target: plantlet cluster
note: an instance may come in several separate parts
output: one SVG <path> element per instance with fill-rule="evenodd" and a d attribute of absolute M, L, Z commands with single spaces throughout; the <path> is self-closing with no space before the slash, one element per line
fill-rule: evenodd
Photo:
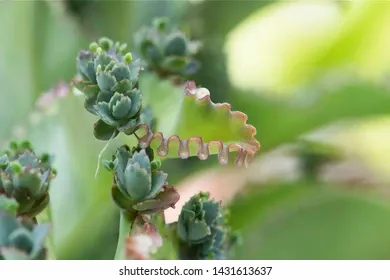
<path fill-rule="evenodd" d="M 37 224 L 36 216 L 42 212 L 49 204 L 49 189 L 51 181 L 55 176 L 56 172 L 51 165 L 52 160 L 52 156 L 45 154 L 38 156 L 33 150 L 29 142 L 26 141 L 19 144 L 14 142 L 9 145 L 9 148 L 0 155 L 0 259 L 46 259 L 46 250 L 44 246 L 45 237 L 50 227 L 46 224 Z"/>
<path fill-rule="evenodd" d="M 179 192 L 168 181 L 168 174 L 163 171 L 160 157 L 168 154 L 168 145 L 178 139 L 179 147 L 173 148 L 182 159 L 190 156 L 189 141 L 195 141 L 198 145 L 198 158 L 205 160 L 210 152 L 222 155 L 230 152 L 229 148 L 239 152 L 236 162 L 240 165 L 245 159 L 245 155 L 251 155 L 258 150 L 259 144 L 253 137 L 256 129 L 246 124 L 246 116 L 240 112 L 231 112 L 229 104 L 213 104 L 208 96 L 201 95 L 193 82 L 183 83 L 187 75 L 195 73 L 200 67 L 194 56 L 197 51 L 196 44 L 187 38 L 184 33 L 170 26 L 166 19 L 156 19 L 151 26 L 141 29 L 135 36 L 134 53 L 126 51 L 128 46 L 105 37 L 91 43 L 88 50 L 81 50 L 76 57 L 78 78 L 74 80 L 72 85 L 84 94 L 84 109 L 98 118 L 92 130 L 95 138 L 102 141 L 110 141 L 121 133 L 128 138 L 132 137 L 138 143 L 133 146 L 126 144 L 121 145 L 112 156 L 111 160 L 105 160 L 104 165 L 112 175 L 111 197 L 120 212 L 120 226 L 117 249 L 115 259 L 131 258 L 135 259 L 146 258 L 149 248 L 161 247 L 166 243 L 174 244 L 177 258 L 184 259 L 222 259 L 228 257 L 234 239 L 228 224 L 228 215 L 219 202 L 214 201 L 207 193 L 199 193 L 186 202 L 176 223 L 167 226 L 161 219 L 163 211 L 176 205 L 180 198 Z M 48 230 L 47 226 L 39 224 L 36 217 L 49 205 L 49 185 L 57 172 L 51 167 L 52 157 L 46 154 L 37 157 L 29 143 L 25 142 L 19 145 L 14 143 L 0 157 L 0 256 L 5 259 L 44 259 L 46 255 L 44 247 L 44 237 Z M 224 125 L 232 126 L 227 139 L 214 139 L 205 142 L 199 134 L 184 140 L 178 135 L 170 135 L 164 138 L 158 128 L 155 107 L 145 101 L 144 95 L 159 94 L 142 91 L 142 72 L 151 74 L 162 84 L 168 82 L 173 88 L 182 90 L 183 103 L 196 115 L 206 107 L 213 117 Z M 150 144 L 151 140 L 160 138 L 161 143 L 156 152 Z M 169 240 L 160 239 L 159 231 L 169 232 Z M 209 145 L 211 141 L 219 144 L 220 150 L 210 150 Z M 148 238 L 159 241 L 153 246 L 147 242 Z M 137 133 L 146 128 L 147 133 L 140 137 Z M 227 162 L 227 157 L 220 157 L 220 162 Z"/>

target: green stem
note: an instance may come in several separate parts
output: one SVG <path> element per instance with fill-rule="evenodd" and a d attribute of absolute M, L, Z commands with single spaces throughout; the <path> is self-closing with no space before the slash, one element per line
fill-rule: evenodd
<path fill-rule="evenodd" d="M 119 235 L 116 252 L 115 255 L 115 260 L 124 260 L 125 258 L 125 243 L 126 237 L 130 234 L 132 227 L 135 218 L 134 215 L 130 215 L 126 212 L 122 211 L 120 215 L 119 231 Z"/>

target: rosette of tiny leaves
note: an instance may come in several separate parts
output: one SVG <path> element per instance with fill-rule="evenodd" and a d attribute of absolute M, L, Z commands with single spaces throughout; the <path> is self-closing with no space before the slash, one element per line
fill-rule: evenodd
<path fill-rule="evenodd" d="M 97 139 L 102 140 L 108 140 L 115 137 L 121 132 L 130 135 L 134 132 L 139 122 L 142 106 L 142 95 L 138 85 L 141 66 L 139 60 L 133 60 L 131 53 L 124 53 L 126 46 L 125 44 L 115 43 L 107 38 L 101 38 L 97 43 L 95 42 L 90 45 L 90 50 L 84 50 L 79 52 L 77 59 L 77 68 L 82 80 L 75 83 L 76 87 L 83 92 L 86 98 L 84 104 L 87 111 L 99 117 L 99 119 L 94 126 L 94 134 Z"/>
<path fill-rule="evenodd" d="M 231 246 L 230 241 L 230 235 L 231 235 L 227 226 L 227 216 L 220 203 L 210 199 L 208 193 L 200 193 L 200 194 L 193 196 L 182 208 L 177 224 L 178 236 L 180 240 L 179 251 L 181 259 L 203 260 L 201 259 L 225 259 L 227 251 Z"/>
<path fill-rule="evenodd" d="M 111 161 L 105 161 L 105 165 L 113 174 L 112 198 L 121 209 L 130 213 L 149 214 L 164 210 L 175 205 L 179 198 L 177 192 L 171 187 L 167 187 L 167 174 L 159 169 L 160 165 L 159 161 L 153 161 L 154 155 L 152 148 L 142 149 L 138 147 L 131 150 L 128 146 L 124 145 L 119 148 Z"/>
<path fill-rule="evenodd" d="M 35 225 L 33 221 L 27 217 L 17 218 L 9 213 L 0 210 L 0 260 L 46 260 L 46 250 L 44 247 L 45 238 L 49 230 L 49 224 L 43 224 Z"/>
<path fill-rule="evenodd" d="M 17 215 L 24 216 L 34 217 L 44 210 L 49 203 L 49 189 L 51 181 L 55 176 L 56 172 L 51 166 L 52 158 L 49 154 L 44 154 L 40 157 L 35 154 L 27 141 L 19 145 L 15 143 L 11 143 L 9 148 L 0 158 L 0 196 L 4 196 L 8 198 L 13 198 L 18 202 Z"/>
<path fill-rule="evenodd" d="M 145 67 L 157 73 L 162 77 L 175 76 L 182 76 L 194 74 L 199 68 L 199 62 L 193 58 L 198 51 L 200 45 L 196 42 L 190 41 L 183 32 L 170 26 L 168 19 L 164 18 L 156 18 L 150 27 L 143 27 L 135 34 L 134 38 L 135 48 L 137 53 L 145 63 Z"/>

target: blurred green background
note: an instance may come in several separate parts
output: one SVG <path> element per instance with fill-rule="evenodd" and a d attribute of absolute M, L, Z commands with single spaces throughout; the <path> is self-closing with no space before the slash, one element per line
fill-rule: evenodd
<path fill-rule="evenodd" d="M 158 16 L 167 16 L 192 38 L 201 41 L 203 46 L 198 56 L 203 68 L 194 78 L 197 84 L 210 89 L 212 102 L 230 102 L 233 110 L 242 111 L 248 115 L 248 123 L 256 127 L 261 149 L 251 167 L 247 170 L 218 166 L 215 156 L 206 161 L 171 159 L 163 162 L 164 170 L 169 173 L 169 182 L 185 192 L 185 188 L 209 191 L 217 198 L 223 199 L 231 214 L 231 226 L 241 231 L 243 243 L 231 257 L 235 259 L 390 259 L 390 51 L 390 1 L 216 1 L 212 0 L 174 1 L 63 1 L 0 1 L 0 145 L 5 146 L 8 140 L 29 138 L 38 150 L 55 153 L 59 174 L 52 187 L 50 211 L 41 216 L 42 220 L 51 219 L 53 226 L 50 244 L 53 259 L 113 259 L 117 243 L 119 214 L 110 197 L 111 175 L 103 171 L 95 178 L 96 158 L 105 144 L 93 138 L 92 125 L 95 119 L 83 110 L 81 98 L 74 96 L 60 98 L 61 82 L 69 82 L 76 73 L 75 59 L 78 51 L 101 36 L 106 36 L 132 44 L 134 31 Z M 41 94 L 51 90 L 59 97 L 43 107 L 37 102 Z M 102 156 L 108 158 L 122 139 L 117 139 Z"/>

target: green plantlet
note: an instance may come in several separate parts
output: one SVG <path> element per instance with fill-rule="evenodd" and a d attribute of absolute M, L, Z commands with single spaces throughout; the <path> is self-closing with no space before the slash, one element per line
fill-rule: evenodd
<path fill-rule="evenodd" d="M 16 145 L 12 143 L 9 150 L 5 151 L 0 161 L 2 167 L 0 170 L 0 196 L 4 196 L 8 198 L 12 198 L 16 200 L 18 204 L 17 215 L 21 215 L 25 216 L 34 217 L 40 213 L 49 203 L 49 189 L 51 181 L 55 176 L 51 168 L 52 157 L 44 153 L 43 160 L 35 154 L 31 149 L 31 145 Z M 30 149 L 24 149 L 28 146 Z"/>
<path fill-rule="evenodd" d="M 178 199 L 175 192 L 172 191 L 171 188 L 164 188 L 167 184 L 167 174 L 160 170 L 152 168 L 152 162 L 154 158 L 153 150 L 149 148 L 141 150 L 138 146 L 132 149 L 125 145 L 118 149 L 111 162 L 105 162 L 105 166 L 112 170 L 114 178 L 114 183 L 112 187 L 112 196 L 117 205 L 122 209 L 130 213 L 137 211 L 141 214 L 146 213 L 152 213 L 164 210 L 174 205 Z"/>
<path fill-rule="evenodd" d="M 199 63 L 194 58 L 198 51 L 199 44 L 188 39 L 185 34 L 177 29 L 170 26 L 168 18 L 158 18 L 153 21 L 152 26 L 143 28 L 134 36 L 135 44 L 135 48 L 137 53 L 145 63 L 146 67 L 155 72 L 162 77 L 191 75 L 198 71 L 199 67 Z"/>
<path fill-rule="evenodd" d="M 142 94 L 138 87 L 139 72 L 141 68 L 139 60 L 134 61 L 129 53 L 124 55 L 125 45 L 121 45 L 120 49 L 116 48 L 110 39 L 106 38 L 101 38 L 98 43 L 92 43 L 93 46 L 92 51 L 81 51 L 78 56 L 77 61 L 77 69 L 83 80 L 75 82 L 75 86 L 84 93 L 86 98 L 84 105 L 87 111 L 99 117 L 99 119 L 94 126 L 94 134 L 97 139 L 102 140 L 108 140 L 117 136 L 119 132 L 123 132 L 128 135 L 134 134 L 133 133 L 139 123 L 142 106 Z"/>
<path fill-rule="evenodd" d="M 9 213 L 2 210 L 0 210 L 0 260 L 44 260 L 47 258 L 44 246 L 45 239 L 50 227 L 46 224 L 35 225 L 31 219 L 24 217 L 18 219 Z"/>
<path fill-rule="evenodd" d="M 221 204 L 209 198 L 209 195 L 205 193 L 200 193 L 192 197 L 183 207 L 178 220 L 177 229 L 177 233 L 180 240 L 180 254 L 182 259 L 224 259 L 227 252 L 228 244 L 229 228 L 227 227 L 226 214 L 223 209 Z"/>
<path fill-rule="evenodd" d="M 160 255 L 164 258 L 197 259 L 225 259 L 235 239 L 227 225 L 227 213 L 220 204 L 204 193 L 193 196 L 183 207 L 178 222 L 167 225 L 164 210 L 175 208 L 181 194 L 167 180 L 168 174 L 161 170 L 161 157 L 186 159 L 193 156 L 205 161 L 210 155 L 216 155 L 220 164 L 229 164 L 229 153 L 236 152 L 235 164 L 248 166 L 260 145 L 254 137 L 257 129 L 246 123 L 247 116 L 241 112 L 232 111 L 228 103 L 212 103 L 208 89 L 197 87 L 194 81 L 183 82 L 198 70 L 199 64 L 195 59 L 198 44 L 190 40 L 184 33 L 172 26 L 167 18 L 158 18 L 135 35 L 135 53 L 127 51 L 127 44 L 104 37 L 90 43 L 86 50 L 81 50 L 77 56 L 77 74 L 72 85 L 75 94 L 81 92 L 84 98 L 84 108 L 96 118 L 93 131 L 95 138 L 107 142 L 98 157 L 98 171 L 103 153 L 120 133 L 126 143 L 136 143 L 131 146 L 123 145 L 117 149 L 111 159 L 103 162 L 112 177 L 111 196 L 120 213 L 117 250 L 114 259 L 147 259 Z M 29 142 L 11 142 L 7 150 L 0 154 L 0 260 L 37 260 L 51 258 L 65 259 L 73 253 L 65 250 L 75 244 L 81 233 L 70 229 L 68 233 L 49 241 L 56 250 L 47 255 L 44 245 L 49 226 L 40 222 L 46 219 L 57 218 L 56 228 L 69 228 L 69 224 L 54 207 L 43 213 L 49 203 L 51 183 L 57 172 L 52 166 L 53 158 L 50 154 L 37 155 Z M 77 220 L 71 222 L 81 231 L 95 229 L 94 212 L 103 221 L 113 217 L 100 196 L 85 196 L 87 201 L 77 199 L 78 190 L 72 189 L 64 199 L 72 200 L 70 216 L 79 215 L 84 217 L 85 226 Z M 65 95 L 61 92 L 53 90 L 44 95 L 44 99 L 38 102 L 39 106 L 51 98 Z M 81 171 L 85 162 L 75 160 L 70 156 L 73 171 Z M 85 181 L 79 186 L 72 179 L 66 187 L 85 187 Z M 216 127 L 222 127 L 224 131 L 220 136 Z M 80 213 L 80 203 L 85 203 L 85 209 Z M 37 116 L 41 116 L 42 111 L 36 110 Z M 150 72 L 141 75 L 141 71 Z"/>

